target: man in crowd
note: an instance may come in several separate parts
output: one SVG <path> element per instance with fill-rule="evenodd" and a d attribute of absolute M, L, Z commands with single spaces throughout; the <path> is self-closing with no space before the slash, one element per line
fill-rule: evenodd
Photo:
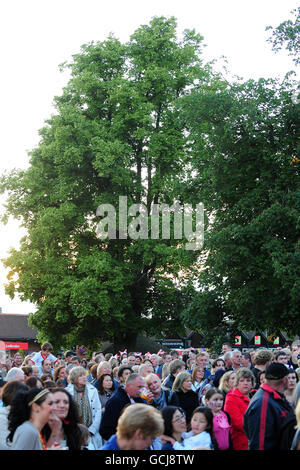
<path fill-rule="evenodd" d="M 134 367 L 132 366 L 136 365 L 136 358 L 134 354 L 135 353 L 130 353 L 127 358 L 127 365 L 130 367 Z"/>
<path fill-rule="evenodd" d="M 150 359 L 151 362 L 153 366 L 154 372 L 157 373 L 157 369 L 160 363 L 160 357 L 156 354 L 151 354 Z"/>
<path fill-rule="evenodd" d="M 81 358 L 79 356 L 75 355 L 71 357 L 70 363 L 76 367 L 81 366 Z"/>
<path fill-rule="evenodd" d="M 235 371 L 241 367 L 242 357 L 242 352 L 236 349 L 232 352 L 232 369 Z"/>
<path fill-rule="evenodd" d="M 169 363 L 172 361 L 172 358 L 170 354 L 165 352 L 161 354 L 160 359 L 160 360 L 157 367 L 155 371 L 155 373 L 159 375 L 160 379 L 162 376 L 162 371 L 164 364 Z"/>
<path fill-rule="evenodd" d="M 254 374 L 255 380 L 255 384 L 254 389 L 258 389 L 260 385 L 259 380 L 259 374 L 261 371 L 265 371 L 267 367 L 271 364 L 272 358 L 272 352 L 266 349 L 260 349 L 256 351 L 253 359 L 253 363 L 254 367 L 253 366 L 252 373 Z"/>
<path fill-rule="evenodd" d="M 72 357 L 76 356 L 76 353 L 70 350 L 67 350 L 65 353 L 64 358 L 65 356 L 65 361 L 67 365 L 71 363 L 71 361 Z"/>
<path fill-rule="evenodd" d="M 121 386 L 118 389 L 106 403 L 104 413 L 102 417 L 100 428 L 100 434 L 104 440 L 108 440 L 116 431 L 118 420 L 123 409 L 127 405 L 133 403 L 145 403 L 143 399 L 140 397 L 141 391 L 145 386 L 145 382 L 143 378 L 135 373 L 128 376 L 125 385 L 125 387 Z"/>
<path fill-rule="evenodd" d="M 124 386 L 126 382 L 128 376 L 133 373 L 133 370 L 126 364 L 124 365 L 119 367 L 118 372 L 118 380 L 119 384 Z"/>
<path fill-rule="evenodd" d="M 18 352 L 14 355 L 13 362 L 13 367 L 19 367 L 19 369 L 22 365 L 24 359 L 22 354 L 19 352 Z"/>
<path fill-rule="evenodd" d="M 232 351 L 228 351 L 223 355 L 225 356 L 220 356 L 224 359 L 225 363 L 225 367 L 226 371 L 233 370 L 232 363 L 233 365 L 232 359 L 233 353 Z"/>
<path fill-rule="evenodd" d="M 176 393 L 171 390 L 163 390 L 162 387 L 160 378 L 156 374 L 152 373 L 148 375 L 145 379 L 147 386 L 151 393 L 153 398 L 150 403 L 153 406 L 158 409 L 162 409 L 166 406 L 172 405 L 175 406 L 179 406 L 179 400 Z"/>
<path fill-rule="evenodd" d="M 288 358 L 287 353 L 282 350 L 278 350 L 280 351 L 275 351 L 275 352 L 273 356 L 273 362 L 284 364 L 286 365 L 288 362 Z"/>
<path fill-rule="evenodd" d="M 224 357 L 224 354 L 228 352 L 232 352 L 232 347 L 230 343 L 226 342 L 222 344 L 222 353 Z"/>
<path fill-rule="evenodd" d="M 205 379 L 209 378 L 211 374 L 209 370 L 208 371 L 207 366 L 209 362 L 209 356 L 206 352 L 202 351 L 196 355 L 196 366 L 197 366 L 201 367 L 204 371 Z"/>
<path fill-rule="evenodd" d="M 153 373 L 154 371 L 152 364 L 148 363 L 145 363 L 140 365 L 138 371 L 139 375 L 145 378 L 148 374 Z"/>
<path fill-rule="evenodd" d="M 251 400 L 244 416 L 243 426 L 249 442 L 249 450 L 290 450 L 295 431 L 296 421 L 294 410 L 290 404 L 286 399 L 283 392 L 287 389 L 287 376 L 289 372 L 284 364 L 273 362 L 266 369 L 265 373 L 266 383 L 262 384 Z"/>
<path fill-rule="evenodd" d="M 47 358 L 48 359 L 43 360 L 41 365 L 40 372 L 40 376 L 44 374 L 48 374 L 52 375 L 53 371 L 52 368 L 52 364 L 51 360 Z"/>
<path fill-rule="evenodd" d="M 242 353 L 241 366 L 244 367 L 249 368 L 251 371 L 253 367 L 250 353 L 248 352 L 244 352 Z"/>
<path fill-rule="evenodd" d="M 163 382 L 162 387 L 164 389 L 166 389 L 171 390 L 176 377 L 179 373 L 185 370 L 185 365 L 184 361 L 178 359 L 174 359 L 176 360 L 171 361 L 169 367 L 169 374 Z"/>

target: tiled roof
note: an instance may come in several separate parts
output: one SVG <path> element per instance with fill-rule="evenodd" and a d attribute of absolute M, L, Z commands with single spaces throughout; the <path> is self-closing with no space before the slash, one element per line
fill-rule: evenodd
<path fill-rule="evenodd" d="M 0 313 L 0 340 L 31 340 L 36 339 L 37 335 L 37 331 L 28 325 L 28 315 L 20 314 L 10 314 Z"/>

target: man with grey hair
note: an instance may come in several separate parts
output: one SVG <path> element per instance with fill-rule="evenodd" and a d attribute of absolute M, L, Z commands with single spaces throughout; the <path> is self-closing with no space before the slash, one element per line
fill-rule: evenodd
<path fill-rule="evenodd" d="M 127 377 L 125 386 L 121 385 L 106 403 L 104 413 L 102 417 L 100 428 L 100 434 L 104 440 L 108 440 L 116 431 L 118 420 L 124 407 L 131 403 L 145 403 L 145 401 L 140 397 L 141 391 L 146 385 L 143 377 L 135 373 L 132 373 Z"/>
<path fill-rule="evenodd" d="M 229 351 L 225 353 L 223 357 L 225 363 L 225 367 L 226 371 L 233 370 L 232 365 L 232 360 L 233 352 L 231 351 Z"/>
<path fill-rule="evenodd" d="M 151 364 L 147 363 L 143 364 L 142 363 L 139 367 L 139 375 L 145 378 L 149 374 L 154 372 L 153 366 Z"/>
<path fill-rule="evenodd" d="M 232 352 L 232 368 L 234 371 L 240 368 L 241 368 L 242 356 L 242 354 L 240 350 L 236 349 Z"/>
<path fill-rule="evenodd" d="M 15 381 L 25 382 L 25 375 L 23 371 L 20 368 L 16 367 L 12 367 L 8 372 L 5 378 L 6 382 Z"/>

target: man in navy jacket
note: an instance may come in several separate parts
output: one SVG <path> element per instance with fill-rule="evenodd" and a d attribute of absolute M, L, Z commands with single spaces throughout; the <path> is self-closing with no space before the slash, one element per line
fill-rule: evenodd
<path fill-rule="evenodd" d="M 261 386 L 252 398 L 244 416 L 243 426 L 249 442 L 249 450 L 290 450 L 295 431 L 296 419 L 294 411 L 292 407 L 286 399 L 283 393 L 287 386 L 287 376 L 289 372 L 285 365 L 278 363 L 271 363 L 267 368 L 265 373 L 266 383 Z"/>
<path fill-rule="evenodd" d="M 141 389 L 146 386 L 143 378 L 137 374 L 130 374 L 126 381 L 125 387 L 121 386 L 116 391 L 106 403 L 100 426 L 100 434 L 103 439 L 107 440 L 116 432 L 118 421 L 122 411 L 126 405 L 133 403 L 146 403 L 140 396 Z"/>

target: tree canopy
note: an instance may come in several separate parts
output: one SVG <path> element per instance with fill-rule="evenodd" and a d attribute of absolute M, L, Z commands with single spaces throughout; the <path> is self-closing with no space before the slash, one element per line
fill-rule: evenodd
<path fill-rule="evenodd" d="M 91 344 L 93 340 L 110 339 L 119 344 L 133 347 L 137 334 L 142 332 L 162 334 L 182 329 L 181 312 L 197 253 L 184 249 L 184 239 L 177 240 L 171 230 L 170 239 L 151 239 L 149 230 L 146 238 L 120 239 L 118 230 L 116 239 L 100 239 L 97 235 L 97 208 L 102 204 L 109 204 L 116 209 L 116 218 L 120 217 L 118 210 L 120 196 L 127 197 L 128 205 L 143 203 L 149 214 L 153 204 L 167 204 L 171 206 L 175 200 L 182 202 L 182 195 L 191 158 L 185 124 L 178 114 L 176 102 L 196 85 L 205 87 L 211 79 L 210 69 L 201 62 L 202 36 L 191 30 L 186 30 L 181 40 L 176 37 L 176 22 L 174 18 L 154 17 L 149 25 L 143 25 L 134 32 L 127 43 L 123 44 L 111 34 L 104 42 L 94 42 L 84 45 L 71 62 L 61 65 L 71 71 L 71 77 L 60 96 L 55 98 L 56 113 L 48 119 L 40 132 L 40 143 L 30 154 L 30 167 L 24 171 L 17 170 L 2 177 L 2 191 L 8 191 L 6 218 L 9 214 L 20 219 L 27 231 L 19 250 L 12 250 L 4 265 L 9 269 L 7 292 L 13 297 L 16 293 L 37 305 L 37 311 L 30 316 L 30 323 L 39 330 L 40 339 L 47 338 L 55 344 L 73 344 L 79 341 Z"/>
<path fill-rule="evenodd" d="M 184 98 L 183 110 L 191 126 L 195 155 L 193 160 L 195 177 L 190 182 L 189 193 L 200 193 L 211 222 L 205 233 L 206 260 L 198 280 L 199 290 L 185 309 L 185 318 L 191 328 L 196 329 L 200 326 L 206 333 L 206 339 L 209 345 L 222 332 L 243 329 L 247 331 L 268 329 L 269 334 L 276 334 L 283 328 L 293 334 L 300 330 L 300 267 L 300 202 L 299 163 L 291 164 L 298 150 L 300 121 L 299 106 L 292 101 L 296 83 L 287 77 L 282 83 L 275 79 L 241 82 L 229 85 L 227 89 L 215 94 L 196 92 Z"/>

